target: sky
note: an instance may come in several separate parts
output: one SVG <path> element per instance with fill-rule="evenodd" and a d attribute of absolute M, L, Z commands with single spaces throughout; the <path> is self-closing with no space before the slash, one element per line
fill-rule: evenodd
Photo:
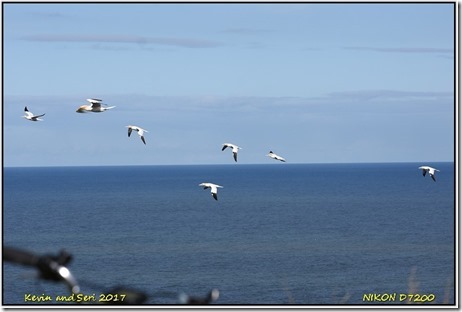
<path fill-rule="evenodd" d="M 265 156 L 271 150 L 292 163 L 423 162 L 454 161 L 455 143 L 455 3 L 375 3 L 59 3 L 3 3 L 3 166 L 71 166 L 235 164 L 230 150 L 221 151 L 222 143 L 233 143 L 241 147 L 238 164 L 282 164 Z M 77 107 L 86 104 L 87 98 L 98 98 L 108 105 L 117 107 L 103 113 L 76 114 Z M 137 125 L 148 131 L 145 146 L 136 134 L 128 138 L 126 125 Z M 25 105 L 34 114 L 46 114 L 41 122 L 32 122 L 23 118 Z"/>

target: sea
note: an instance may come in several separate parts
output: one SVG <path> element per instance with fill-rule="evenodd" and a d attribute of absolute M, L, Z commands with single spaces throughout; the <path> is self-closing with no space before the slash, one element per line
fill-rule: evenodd
<path fill-rule="evenodd" d="M 118 287 L 145 295 L 144 305 L 180 305 L 185 296 L 203 298 L 213 289 L 219 289 L 219 297 L 213 304 L 225 307 L 242 306 L 329 306 L 410 304 L 455 305 L 455 225 L 456 215 L 454 162 L 419 163 L 298 164 L 276 162 L 269 164 L 130 166 L 48 167 L 3 167 L 3 245 L 39 255 L 56 255 L 63 249 L 73 256 L 66 266 L 77 281 L 86 300 L 58 301 L 71 293 L 64 283 L 41 279 L 36 268 L 3 261 L 2 305 L 100 304 Z M 219 183 L 218 200 L 200 186 L 202 182 Z M 435 182 L 417 168 L 423 164 L 438 168 Z"/>

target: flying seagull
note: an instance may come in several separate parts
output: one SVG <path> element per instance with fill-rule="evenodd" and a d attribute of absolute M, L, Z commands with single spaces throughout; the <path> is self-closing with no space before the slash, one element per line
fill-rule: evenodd
<path fill-rule="evenodd" d="M 425 177 L 427 172 L 428 172 L 431 178 L 436 182 L 435 175 L 435 171 L 440 171 L 440 170 L 427 166 L 422 166 L 418 168 L 421 169 L 424 177 Z"/>
<path fill-rule="evenodd" d="M 223 186 L 218 185 L 211 183 L 202 183 L 198 185 L 201 186 L 205 189 L 210 188 L 211 190 L 211 194 L 215 200 L 219 200 L 217 198 L 217 188 L 223 188 Z"/>
<path fill-rule="evenodd" d="M 114 108 L 116 106 L 103 107 L 102 104 L 102 100 L 100 99 L 87 99 L 87 101 L 92 104 L 90 104 L 82 105 L 75 111 L 79 113 L 94 112 L 103 112 L 110 109 Z"/>
<path fill-rule="evenodd" d="M 281 162 L 286 162 L 286 160 L 282 157 L 276 154 L 271 151 L 270 150 L 269 154 L 265 155 L 268 156 L 276 160 L 283 161 Z"/>
<path fill-rule="evenodd" d="M 243 149 L 242 148 L 236 145 L 229 143 L 224 143 L 222 149 L 223 152 L 227 147 L 230 147 L 232 150 L 233 156 L 236 163 L 237 161 L 237 154 L 239 149 Z"/>
<path fill-rule="evenodd" d="M 148 131 L 139 127 L 130 125 L 125 127 L 129 128 L 128 129 L 128 136 L 129 138 L 132 132 L 133 131 L 137 131 L 138 134 L 145 145 L 146 145 L 146 143 L 144 137 L 144 132 L 148 132 Z"/>
<path fill-rule="evenodd" d="M 25 114 L 25 115 L 21 117 L 28 119 L 26 120 L 35 121 L 43 121 L 43 119 L 38 118 L 41 117 L 45 115 L 46 114 L 38 115 L 34 115 L 28 110 L 27 105 L 24 110 Z"/>

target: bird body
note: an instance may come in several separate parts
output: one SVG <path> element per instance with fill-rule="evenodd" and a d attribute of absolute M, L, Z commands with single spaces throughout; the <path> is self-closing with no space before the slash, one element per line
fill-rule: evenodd
<path fill-rule="evenodd" d="M 146 143 L 144 137 L 144 132 L 148 132 L 148 131 L 144 129 L 137 126 L 129 125 L 125 127 L 129 128 L 128 129 L 128 136 L 129 138 L 132 132 L 132 131 L 136 131 L 140 137 L 143 143 L 146 145 Z"/>
<path fill-rule="evenodd" d="M 79 113 L 94 112 L 103 112 L 110 109 L 111 109 L 117 106 L 102 107 L 102 100 L 98 99 L 87 99 L 87 100 L 90 104 L 83 105 L 79 107 L 79 108 L 75 111 Z"/>
<path fill-rule="evenodd" d="M 427 172 L 428 172 L 431 178 L 436 182 L 435 176 L 435 172 L 437 171 L 439 172 L 440 170 L 433 168 L 429 166 L 422 166 L 417 169 L 421 169 L 424 177 L 425 177 Z"/>
<path fill-rule="evenodd" d="M 228 147 L 232 149 L 233 157 L 235 161 L 236 163 L 237 161 L 237 154 L 239 149 L 243 149 L 242 148 L 234 144 L 228 143 L 224 143 L 222 148 L 222 152 L 223 151 Z"/>
<path fill-rule="evenodd" d="M 276 154 L 271 151 L 270 150 L 269 154 L 265 155 L 268 156 L 276 160 L 283 161 L 281 162 L 286 162 L 286 160 L 282 157 Z"/>
<path fill-rule="evenodd" d="M 224 187 L 216 184 L 205 182 L 207 183 L 202 183 L 198 185 L 201 186 L 205 189 L 211 188 L 211 193 L 212 197 L 216 200 L 218 200 L 217 195 L 218 188 L 222 188 Z"/>
<path fill-rule="evenodd" d="M 46 114 L 36 115 L 33 114 L 28 110 L 27 105 L 24 110 L 25 114 L 26 115 L 22 116 L 24 118 L 31 121 L 43 121 L 43 119 L 38 118 L 41 117 L 45 115 Z"/>

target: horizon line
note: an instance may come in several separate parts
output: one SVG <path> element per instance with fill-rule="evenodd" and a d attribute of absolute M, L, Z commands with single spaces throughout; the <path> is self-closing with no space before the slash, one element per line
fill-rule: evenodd
<path fill-rule="evenodd" d="M 68 168 L 91 167 L 140 167 L 159 166 L 157 167 L 166 166 L 164 167 L 173 166 L 234 166 L 238 165 L 242 166 L 257 165 L 274 165 L 277 163 L 244 163 L 240 164 L 226 163 L 218 163 L 214 164 L 143 164 L 129 164 L 107 165 L 48 165 L 26 166 L 2 166 L 3 169 L 12 168 Z M 354 162 L 299 162 L 289 163 L 291 162 L 280 163 L 279 166 L 290 165 L 333 165 L 338 164 L 340 165 L 345 164 L 345 165 L 352 164 L 394 164 L 417 163 L 455 163 L 454 159 L 449 161 L 438 160 L 440 161 L 388 161 L 390 162 L 382 161 L 376 161 Z"/>

